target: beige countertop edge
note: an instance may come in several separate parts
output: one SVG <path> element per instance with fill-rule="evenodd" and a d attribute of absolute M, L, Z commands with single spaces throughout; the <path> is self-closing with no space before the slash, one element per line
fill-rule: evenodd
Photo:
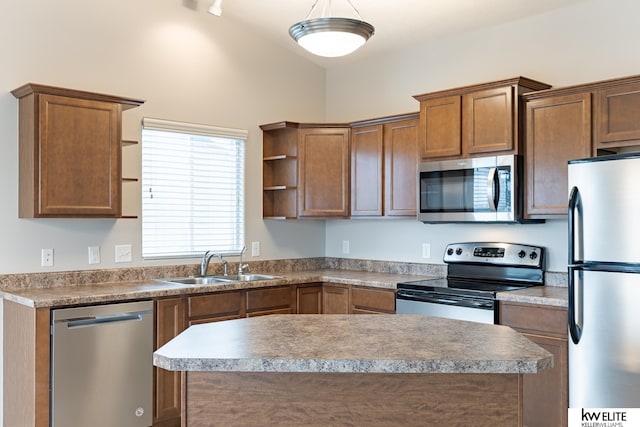
<path fill-rule="evenodd" d="M 552 355 L 509 327 L 425 316 L 407 315 L 298 315 L 272 315 L 195 325 L 184 331 L 154 353 L 154 365 L 171 371 L 250 372 L 380 373 L 457 373 L 534 374 L 552 367 Z"/>
<path fill-rule="evenodd" d="M 546 305 L 546 306 L 567 307 L 568 305 L 568 289 L 565 287 L 541 286 L 543 287 L 533 287 L 520 290 L 505 292 L 501 292 L 497 293 L 496 298 L 500 301 L 504 301 L 520 303 Z"/>

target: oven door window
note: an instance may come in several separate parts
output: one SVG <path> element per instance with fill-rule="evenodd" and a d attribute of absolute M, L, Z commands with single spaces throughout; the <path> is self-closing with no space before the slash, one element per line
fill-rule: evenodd
<path fill-rule="evenodd" d="M 509 166 L 501 166 L 499 167 L 481 167 L 470 169 L 420 172 L 420 211 L 425 213 L 432 212 L 472 212 L 476 213 L 489 212 L 511 212 L 511 175 Z"/>

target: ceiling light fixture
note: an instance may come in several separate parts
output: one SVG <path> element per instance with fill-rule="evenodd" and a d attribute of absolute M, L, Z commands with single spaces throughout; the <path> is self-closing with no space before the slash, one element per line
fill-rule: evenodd
<path fill-rule="evenodd" d="M 353 52 L 363 45 L 374 33 L 374 27 L 363 20 L 359 13 L 350 0 L 346 0 L 358 19 L 331 16 L 331 0 L 323 0 L 323 5 L 320 17 L 311 18 L 320 0 L 316 0 L 306 18 L 290 27 L 289 34 L 303 48 L 316 55 L 326 57 L 338 57 L 347 55 Z"/>
<path fill-rule="evenodd" d="M 210 7 L 208 9 L 208 13 L 218 16 L 222 16 L 222 11 L 221 6 L 222 0 L 214 0 Z"/>

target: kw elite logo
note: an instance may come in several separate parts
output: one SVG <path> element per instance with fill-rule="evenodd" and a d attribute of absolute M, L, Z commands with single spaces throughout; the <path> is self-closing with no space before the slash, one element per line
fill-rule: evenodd
<path fill-rule="evenodd" d="M 590 411 L 583 408 L 581 414 L 581 427 L 624 427 L 627 420 L 627 411 Z"/>

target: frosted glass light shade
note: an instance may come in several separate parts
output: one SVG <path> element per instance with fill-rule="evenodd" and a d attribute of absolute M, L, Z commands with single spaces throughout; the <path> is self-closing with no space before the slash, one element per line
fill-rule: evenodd
<path fill-rule="evenodd" d="M 306 20 L 293 25 L 289 30 L 291 37 L 303 48 L 316 55 L 326 57 L 337 57 L 346 55 L 353 52 L 363 45 L 374 34 L 374 27 L 363 21 L 355 19 L 343 18 L 332 18 L 319 18 Z"/>

